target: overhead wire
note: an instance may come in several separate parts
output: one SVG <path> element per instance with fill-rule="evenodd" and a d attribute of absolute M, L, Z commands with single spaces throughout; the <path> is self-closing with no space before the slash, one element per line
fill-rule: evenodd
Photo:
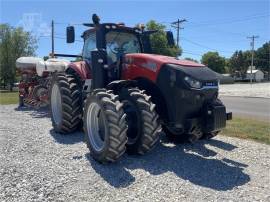
<path fill-rule="evenodd" d="M 191 22 L 193 21 L 189 22 L 195 25 L 192 26 L 197 26 L 195 27 L 202 26 L 211 26 L 223 24 L 229 24 L 241 22 L 253 20 L 258 20 L 256 19 L 262 18 L 269 17 L 270 15 L 268 14 L 264 15 L 259 15 L 247 16 L 243 18 L 233 19 L 226 19 L 215 21 L 202 22 L 196 23 L 198 22 Z M 191 25 L 187 26 L 187 27 L 191 27 L 189 26 Z"/>
<path fill-rule="evenodd" d="M 206 49 L 214 51 L 228 53 L 232 53 L 232 51 L 227 51 L 215 49 L 204 45 L 193 41 L 188 39 L 184 37 L 181 37 L 183 40 L 195 45 L 203 48 Z"/>
<path fill-rule="evenodd" d="M 58 35 L 54 36 L 54 38 L 59 39 L 67 40 L 66 39 L 66 37 L 60 36 L 59 35 L 57 36 Z M 42 35 L 38 37 L 47 38 L 48 36 L 48 38 L 52 36 L 49 35 Z M 83 40 L 76 39 L 73 41 L 79 42 L 83 42 L 81 43 L 85 42 Z"/>

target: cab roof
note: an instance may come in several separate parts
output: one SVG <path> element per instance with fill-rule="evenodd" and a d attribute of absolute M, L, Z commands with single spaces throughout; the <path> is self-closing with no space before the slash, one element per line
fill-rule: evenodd
<path fill-rule="evenodd" d="M 128 27 L 126 26 L 122 23 L 117 24 L 115 23 L 106 23 L 98 24 L 88 23 L 84 23 L 82 24 L 86 26 L 91 28 L 83 32 L 82 37 L 86 36 L 86 35 L 95 31 L 100 28 L 105 28 L 113 30 L 113 29 L 117 30 L 121 30 L 129 32 L 133 32 L 139 34 L 137 33 L 141 33 L 141 29 L 140 29 L 136 27 Z"/>

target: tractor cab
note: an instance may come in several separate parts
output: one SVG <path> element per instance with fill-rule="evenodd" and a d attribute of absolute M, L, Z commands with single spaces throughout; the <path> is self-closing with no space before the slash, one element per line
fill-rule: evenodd
<path fill-rule="evenodd" d="M 124 55 L 130 53 L 140 53 L 144 52 L 142 41 L 142 31 L 138 28 L 133 28 L 127 27 L 122 24 L 107 23 L 99 24 L 99 21 L 93 20 L 94 23 L 84 23 L 85 27 L 86 26 L 91 28 L 87 30 L 81 35 L 84 40 L 84 44 L 82 54 L 82 58 L 87 64 L 90 68 L 90 70 L 94 76 L 92 83 L 94 89 L 103 87 L 110 82 L 116 80 L 120 79 L 121 66 L 121 62 Z M 74 28 L 68 26 L 67 31 L 67 42 L 70 43 L 74 42 Z"/>
<path fill-rule="evenodd" d="M 92 85 L 93 89 L 106 87 L 105 86 L 109 83 L 113 81 L 121 79 L 121 75 L 122 61 L 124 55 L 132 53 L 152 53 L 150 41 L 150 35 L 158 31 L 153 30 L 149 31 L 145 31 L 143 26 L 139 27 L 127 27 L 122 23 L 117 24 L 115 23 L 99 23 L 99 18 L 95 15 L 92 16 L 93 23 L 84 23 L 84 25 L 91 28 L 87 30 L 81 35 L 84 40 L 84 44 L 82 54 L 83 59 L 87 64 L 90 68 L 90 70 L 94 76 L 93 77 Z M 67 43 L 73 43 L 75 40 L 74 26 L 68 26 L 67 29 Z M 174 45 L 173 36 L 171 32 L 167 32 L 167 36 L 168 44 Z"/>
<path fill-rule="evenodd" d="M 106 50 L 107 58 L 107 64 L 110 65 L 117 62 L 124 54 L 131 53 L 139 53 L 143 52 L 143 48 L 141 42 L 139 33 L 135 31 L 135 29 L 124 27 L 123 25 L 108 23 L 103 23 L 105 24 L 100 24 L 84 32 L 82 36 L 84 40 L 83 55 L 83 59 L 91 61 L 91 52 L 95 50 Z"/>

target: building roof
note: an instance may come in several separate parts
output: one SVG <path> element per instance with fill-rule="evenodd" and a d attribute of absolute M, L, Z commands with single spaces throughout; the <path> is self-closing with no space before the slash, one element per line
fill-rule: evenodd
<path fill-rule="evenodd" d="M 258 71 L 263 72 L 259 70 L 252 70 L 252 74 L 254 74 L 258 72 Z M 251 72 L 251 70 L 247 70 L 247 73 L 250 74 Z"/>

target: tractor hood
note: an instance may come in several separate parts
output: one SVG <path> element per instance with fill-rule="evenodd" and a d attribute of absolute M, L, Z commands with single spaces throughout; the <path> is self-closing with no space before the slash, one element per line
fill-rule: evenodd
<path fill-rule="evenodd" d="M 166 56 L 153 54 L 146 54 L 138 53 L 134 53 L 132 54 L 126 54 L 126 57 L 129 58 L 134 58 L 135 60 L 138 59 L 142 61 L 142 60 L 149 61 L 156 63 L 159 66 L 161 66 L 165 64 L 173 64 L 182 66 L 197 67 L 205 67 L 205 65 L 187 60 L 183 60 L 177 59 L 173 57 Z"/>
<path fill-rule="evenodd" d="M 138 66 L 140 66 L 151 70 L 155 72 L 160 72 L 160 70 L 165 68 L 168 69 L 178 72 L 183 76 L 185 75 L 193 77 L 195 79 L 202 81 L 209 81 L 218 80 L 218 74 L 209 68 L 202 64 L 187 60 L 183 60 L 177 59 L 173 57 L 164 56 L 160 55 L 150 54 L 135 53 L 133 54 L 127 54 L 126 53 L 125 58 L 128 63 L 132 63 Z"/>

